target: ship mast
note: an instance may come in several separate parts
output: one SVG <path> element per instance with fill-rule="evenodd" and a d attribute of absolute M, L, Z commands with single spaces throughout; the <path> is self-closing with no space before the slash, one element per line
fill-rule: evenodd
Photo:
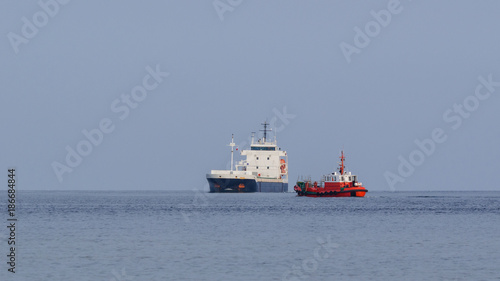
<path fill-rule="evenodd" d="M 267 138 L 267 131 L 271 131 L 273 130 L 271 129 L 268 130 L 267 127 L 270 124 L 266 122 L 268 121 L 266 121 L 263 123 L 260 124 L 264 126 L 264 130 L 259 130 L 264 132 L 263 141 L 263 143 L 265 143 Z"/>
<path fill-rule="evenodd" d="M 344 163 L 345 159 L 343 149 L 341 152 L 341 157 L 340 155 L 341 162 L 339 168 L 341 176 L 342 175 L 344 174 L 345 168 Z"/>
<path fill-rule="evenodd" d="M 234 142 L 234 134 L 232 134 L 232 140 L 230 144 L 228 145 L 231 146 L 231 166 L 230 170 L 232 173 L 233 169 L 233 156 L 235 143 Z"/>

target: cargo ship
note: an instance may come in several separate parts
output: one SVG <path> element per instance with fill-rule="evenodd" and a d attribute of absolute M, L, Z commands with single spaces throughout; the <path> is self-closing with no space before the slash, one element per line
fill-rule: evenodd
<path fill-rule="evenodd" d="M 269 123 L 265 122 L 262 125 L 264 126 L 262 138 L 255 141 L 255 133 L 252 134 L 250 149 L 240 151 L 240 155 L 246 159 L 240 161 L 235 165 L 233 165 L 233 159 L 234 149 L 236 145 L 234 142 L 234 135 L 232 136 L 230 145 L 231 149 L 231 162 L 230 170 L 212 170 L 206 176 L 207 180 L 209 184 L 210 192 L 239 192 L 243 193 L 252 192 L 288 192 L 288 161 L 287 152 L 278 147 L 276 137 L 272 140 L 268 140 L 268 132 L 273 130 L 268 128 Z"/>
<path fill-rule="evenodd" d="M 293 188 L 297 192 L 298 196 L 319 197 L 364 197 L 368 190 L 362 186 L 362 183 L 357 181 L 357 176 L 346 171 L 344 163 L 345 161 L 344 151 L 342 150 L 340 158 L 339 169 L 330 174 L 324 175 L 319 183 L 315 181 L 312 184 L 310 180 L 299 180 Z"/>

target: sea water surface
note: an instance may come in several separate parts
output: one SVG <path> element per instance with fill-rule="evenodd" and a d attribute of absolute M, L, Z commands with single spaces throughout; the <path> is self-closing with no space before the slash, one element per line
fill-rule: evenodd
<path fill-rule="evenodd" d="M 0 280 L 98 280 L 106 281 L 145 280 L 500 280 L 500 192 L 369 192 L 365 198 L 315 198 L 297 197 L 294 193 L 212 194 L 203 192 L 147 191 L 120 192 L 88 191 L 18 191 L 16 234 L 16 274 L 7 271 L 8 229 L 4 226 L 0 234 Z M 7 225 L 7 191 L 0 195 L 0 207 L 4 212 L 2 223 Z"/>

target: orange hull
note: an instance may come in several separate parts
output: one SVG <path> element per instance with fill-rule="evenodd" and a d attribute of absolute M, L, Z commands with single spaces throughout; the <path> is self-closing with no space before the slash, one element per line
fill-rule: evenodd
<path fill-rule="evenodd" d="M 320 187 L 310 187 L 302 188 L 296 185 L 293 189 L 297 192 L 298 196 L 317 197 L 364 197 L 368 190 L 362 186 L 354 187 L 350 187 L 334 190 L 329 189 Z"/>

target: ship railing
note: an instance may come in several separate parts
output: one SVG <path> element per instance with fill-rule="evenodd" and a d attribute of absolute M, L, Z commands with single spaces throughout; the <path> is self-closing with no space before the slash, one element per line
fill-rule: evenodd
<path fill-rule="evenodd" d="M 219 170 L 211 170 L 211 174 L 225 174 L 242 175 L 252 175 L 252 172 L 250 171 L 237 171 Z"/>

